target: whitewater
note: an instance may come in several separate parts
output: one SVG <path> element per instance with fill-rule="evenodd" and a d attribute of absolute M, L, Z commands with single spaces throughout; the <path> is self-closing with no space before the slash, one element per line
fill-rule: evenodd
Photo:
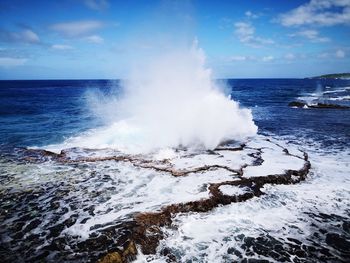
<path fill-rule="evenodd" d="M 105 96 L 92 92 L 88 94 L 91 109 L 101 118 L 105 120 L 106 125 L 99 129 L 87 131 L 85 134 L 70 138 L 60 145 L 53 145 L 45 148 L 56 152 L 66 148 L 79 147 L 96 149 L 107 148 L 114 148 L 125 152 L 140 153 L 150 152 L 164 148 L 188 147 L 209 149 L 213 149 L 222 142 L 233 140 L 239 141 L 256 134 L 257 130 L 250 110 L 240 107 L 238 102 L 232 100 L 229 94 L 225 94 L 225 83 L 213 80 L 211 71 L 205 64 L 205 56 L 203 50 L 198 47 L 196 40 L 191 47 L 158 54 L 150 63 L 139 65 L 131 71 L 128 78 L 121 83 L 121 92 L 110 96 Z"/>

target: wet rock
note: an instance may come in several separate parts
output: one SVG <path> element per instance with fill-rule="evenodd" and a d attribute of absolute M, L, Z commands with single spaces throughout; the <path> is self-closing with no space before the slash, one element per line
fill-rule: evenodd
<path fill-rule="evenodd" d="M 58 237 L 65 227 L 66 226 L 62 223 L 58 224 L 54 226 L 49 228 L 50 234 L 49 233 L 48 238 L 54 237 Z"/>
<path fill-rule="evenodd" d="M 37 226 L 41 224 L 41 220 L 37 219 L 35 219 L 29 223 L 24 229 L 23 231 L 26 232 L 28 232 L 32 230 L 37 227 Z"/>
<path fill-rule="evenodd" d="M 122 258 L 122 257 L 119 252 L 113 252 L 111 253 L 110 253 L 106 255 L 101 259 L 96 262 L 100 263 L 122 263 L 124 262 Z"/>
<path fill-rule="evenodd" d="M 166 257 L 167 258 L 166 261 L 168 263 L 172 263 L 177 262 L 176 256 L 172 254 L 171 250 L 168 248 L 166 247 L 162 249 L 160 253 L 161 255 Z"/>
<path fill-rule="evenodd" d="M 350 221 L 346 221 L 344 222 L 343 222 L 342 226 L 343 230 L 349 234 L 350 234 Z"/>
<path fill-rule="evenodd" d="M 97 251 L 102 250 L 100 249 L 104 247 L 106 248 L 114 244 L 113 240 L 107 237 L 106 235 L 100 234 L 99 236 L 94 238 L 90 238 L 84 241 L 78 243 L 77 246 L 80 249 L 78 250 L 87 251 L 93 251 L 93 250 Z"/>
<path fill-rule="evenodd" d="M 135 220 L 137 224 L 133 231 L 133 238 L 137 243 L 141 245 L 141 249 L 144 254 L 155 254 L 157 246 L 158 246 L 159 242 L 164 236 L 160 228 L 161 226 L 170 225 L 172 221 L 170 213 L 144 213 L 136 216 Z"/>
<path fill-rule="evenodd" d="M 15 232 L 21 231 L 25 224 L 25 222 L 19 222 L 15 223 L 12 227 L 11 225 L 11 230 L 13 230 Z"/>
<path fill-rule="evenodd" d="M 60 207 L 60 203 L 57 201 L 51 201 L 50 206 L 51 209 L 55 210 L 59 208 Z"/>
<path fill-rule="evenodd" d="M 294 101 L 292 102 L 291 102 L 287 105 L 290 107 L 305 108 L 303 107 L 311 108 L 328 109 L 349 109 L 350 107 L 348 106 L 341 105 L 335 104 L 326 104 L 324 103 L 308 104 L 304 102 Z"/>
<path fill-rule="evenodd" d="M 350 241 L 345 238 L 345 237 L 335 233 L 328 233 L 326 236 L 326 243 L 331 246 L 343 252 L 347 252 L 350 253 Z"/>
<path fill-rule="evenodd" d="M 302 242 L 294 238 L 287 237 L 289 238 L 286 239 L 296 244 L 301 245 L 302 243 Z"/>
<path fill-rule="evenodd" d="M 297 101 L 292 101 L 294 102 L 291 102 L 287 105 L 290 107 L 296 107 L 301 108 L 307 105 L 306 103 Z"/>
<path fill-rule="evenodd" d="M 50 252 L 48 251 L 43 251 L 41 252 L 35 256 L 33 257 L 29 257 L 30 260 L 28 261 L 33 262 L 44 262 L 48 261 L 45 259 L 49 256 Z"/>
<path fill-rule="evenodd" d="M 49 245 L 44 247 L 44 249 L 52 251 L 64 251 L 65 248 L 68 244 L 65 238 L 64 237 L 60 237 L 53 240 Z"/>
<path fill-rule="evenodd" d="M 242 258 L 242 253 L 236 249 L 232 247 L 230 247 L 229 249 L 228 247 L 227 253 L 229 254 L 233 254 L 239 258 Z"/>
<path fill-rule="evenodd" d="M 207 212 L 219 206 L 237 202 L 243 202 L 254 197 L 262 195 L 261 188 L 266 184 L 293 184 L 305 179 L 310 167 L 307 155 L 305 155 L 305 165 L 299 170 L 288 170 L 284 173 L 248 178 L 244 178 L 244 170 L 248 165 L 243 163 L 238 169 L 233 169 L 227 166 L 216 164 L 185 168 L 176 168 L 168 160 L 162 161 L 149 160 L 141 156 L 124 155 L 108 157 L 90 157 L 68 158 L 69 151 L 57 155 L 52 153 L 39 151 L 30 153 L 35 157 L 31 161 L 41 162 L 45 160 L 55 161 L 60 165 L 82 170 L 85 174 L 83 178 L 79 178 L 78 182 L 83 185 L 76 185 L 76 180 L 42 184 L 39 190 L 25 192 L 8 197 L 6 193 L 0 193 L 1 200 L 13 202 L 5 204 L 9 211 L 6 216 L 19 219 L 14 221 L 13 228 L 8 230 L 10 237 L 15 237 L 14 241 L 6 244 L 13 254 L 17 254 L 34 262 L 44 262 L 48 261 L 57 262 L 130 262 L 135 259 L 137 253 L 136 244 L 140 247 L 144 254 L 154 254 L 158 251 L 159 241 L 165 237 L 163 227 L 174 227 L 173 218 L 180 213 Z M 66 233 L 62 234 L 63 230 L 77 223 L 84 225 L 94 214 L 102 215 L 116 208 L 100 209 L 100 203 L 108 200 L 111 192 L 119 191 L 118 184 L 102 189 L 90 187 L 91 180 L 95 180 L 99 183 L 113 181 L 112 176 L 87 169 L 92 162 L 110 161 L 122 162 L 140 169 L 149 169 L 176 177 L 187 176 L 193 173 L 201 173 L 206 171 L 223 169 L 232 173 L 232 181 L 210 183 L 206 184 L 204 190 L 209 189 L 209 196 L 203 199 L 181 203 L 177 203 L 160 207 L 156 212 L 140 213 L 131 214 L 129 218 L 130 222 L 118 219 L 89 227 L 91 232 L 84 241 L 77 236 L 72 236 Z M 303 257 L 303 252 L 297 241 L 290 240 L 288 254 L 282 243 L 267 237 L 256 238 L 240 236 L 243 245 L 247 250 L 247 256 L 254 257 L 257 253 L 272 258 L 278 261 L 287 261 L 290 252 Z M 210 153 L 216 158 L 223 155 L 223 151 L 241 151 L 245 149 L 246 145 L 235 147 L 228 145 L 221 145 Z M 248 154 L 253 160 L 249 165 L 259 166 L 264 162 L 261 149 L 250 148 Z M 233 196 L 225 195 L 218 190 L 221 184 L 248 190 Z M 170 262 L 176 262 L 176 257 L 172 254 L 170 249 L 163 248 L 160 253 Z M 239 258 L 243 258 L 242 252 L 230 247 L 227 252 Z M 76 196 L 82 188 L 84 197 Z M 290 155 L 289 151 L 283 148 L 284 154 Z M 67 218 L 68 213 L 75 213 Z M 45 213 L 50 214 L 45 219 Z M 23 232 L 30 232 L 26 236 Z M 298 179 L 293 181 L 292 176 Z"/>
<path fill-rule="evenodd" d="M 83 224 L 85 224 L 90 218 L 91 220 L 91 217 L 87 217 L 83 219 L 83 221 L 82 219 L 80 223 Z"/>
<path fill-rule="evenodd" d="M 318 103 L 315 105 L 311 105 L 308 107 L 315 108 L 319 108 L 336 109 L 349 109 L 350 107 L 348 106 L 341 105 L 335 104 L 330 104 Z"/>
<path fill-rule="evenodd" d="M 98 260 L 97 263 L 125 263 L 130 262 L 136 259 L 137 251 L 135 244 L 133 241 L 129 241 L 126 246 L 122 251 L 117 251 L 111 252 L 107 254 Z"/>
<path fill-rule="evenodd" d="M 245 263 L 270 263 L 270 261 L 266 260 L 252 258 L 246 259 L 248 258 L 244 259 L 240 262 Z"/>

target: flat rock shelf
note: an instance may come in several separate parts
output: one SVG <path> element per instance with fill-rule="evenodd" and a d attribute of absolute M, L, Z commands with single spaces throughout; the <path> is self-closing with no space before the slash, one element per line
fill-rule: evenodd
<path fill-rule="evenodd" d="M 266 185 L 295 184 L 306 179 L 311 165 L 306 153 L 295 148 L 290 149 L 276 141 L 263 136 L 259 136 L 242 144 L 230 142 L 211 150 L 168 149 L 148 155 L 134 155 L 126 154 L 110 149 L 95 150 L 74 148 L 55 153 L 40 149 L 32 149 L 18 148 L 14 151 L 2 156 L 0 164 L 0 204 L 1 208 L 0 215 L 0 257 L 6 262 L 130 262 L 137 258 L 137 254 L 151 255 L 157 253 L 162 255 L 170 262 L 177 262 L 176 256 L 170 248 L 158 246 L 166 235 L 166 229 L 177 228 L 173 221 L 174 217 L 188 213 L 207 213 L 219 207 L 238 202 L 242 202 L 262 196 Z"/>

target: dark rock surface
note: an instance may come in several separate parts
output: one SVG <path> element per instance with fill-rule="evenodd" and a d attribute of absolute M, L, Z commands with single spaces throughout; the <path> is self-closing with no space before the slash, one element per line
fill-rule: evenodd
<path fill-rule="evenodd" d="M 322 109 L 349 109 L 350 107 L 342 105 L 334 104 L 317 103 L 315 104 L 308 104 L 304 102 L 297 101 L 293 101 L 288 104 L 289 107 L 295 107 L 302 108 L 306 106 L 307 108 Z"/>

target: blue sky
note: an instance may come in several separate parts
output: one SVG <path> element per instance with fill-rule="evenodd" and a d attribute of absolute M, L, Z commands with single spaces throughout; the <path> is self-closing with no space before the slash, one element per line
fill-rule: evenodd
<path fill-rule="evenodd" d="M 132 60 L 142 60 L 149 59 L 159 50 L 187 44 L 197 39 L 200 47 L 206 52 L 208 66 L 212 68 L 215 78 L 239 78 L 306 77 L 320 74 L 350 71 L 350 0 L 319 0 L 307 1 L 289 0 L 223 1 L 186 0 L 170 1 L 133 0 L 125 1 L 99 0 L 68 0 L 52 1 L 0 0 L 0 79 L 74 79 L 119 78 L 125 77 Z"/>

